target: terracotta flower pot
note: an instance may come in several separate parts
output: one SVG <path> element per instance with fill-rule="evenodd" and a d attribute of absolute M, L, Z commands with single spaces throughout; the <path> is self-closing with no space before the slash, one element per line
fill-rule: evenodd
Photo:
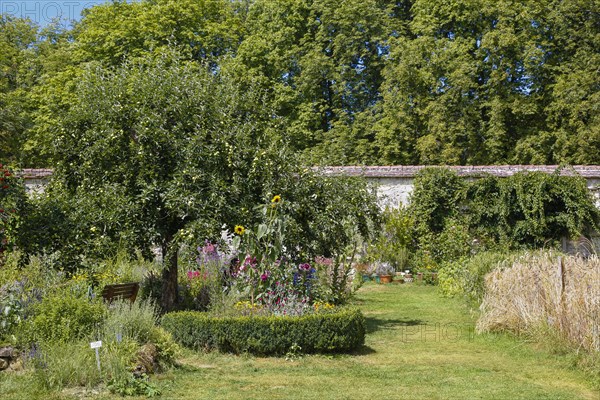
<path fill-rule="evenodd" d="M 380 275 L 380 282 L 383 283 L 391 283 L 393 279 L 393 276 L 391 275 Z"/>

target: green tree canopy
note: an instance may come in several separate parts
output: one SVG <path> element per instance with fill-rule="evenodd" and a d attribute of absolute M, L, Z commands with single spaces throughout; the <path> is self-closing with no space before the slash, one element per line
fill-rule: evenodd
<path fill-rule="evenodd" d="M 74 210 L 63 210 L 83 238 L 104 240 L 148 251 L 153 246 L 160 246 L 165 259 L 162 308 L 171 309 L 176 299 L 177 271 L 177 250 L 181 242 L 194 238 L 219 238 L 224 228 L 232 231 L 235 224 L 251 225 L 261 218 L 253 210 L 278 193 L 290 204 L 287 208 L 294 221 L 287 247 L 294 249 L 305 238 L 302 248 L 314 255 L 332 253 L 345 245 L 354 237 L 341 231 L 344 223 L 351 222 L 362 234 L 369 234 L 369 221 L 378 216 L 373 195 L 361 182 L 336 182 L 316 175 L 303 167 L 288 150 L 280 119 L 273 112 L 262 91 L 251 87 L 239 88 L 230 77 L 192 61 L 185 61 L 170 50 L 158 57 L 148 57 L 113 68 L 89 67 L 79 74 L 69 106 L 55 101 L 53 96 L 46 97 L 43 107 L 58 117 L 46 120 L 44 130 L 53 140 L 49 142 L 55 165 L 55 177 L 48 193 L 51 201 L 53 196 L 64 197 Z"/>
<path fill-rule="evenodd" d="M 24 131 L 28 128 L 31 119 L 27 105 L 28 82 L 26 65 L 30 56 L 29 47 L 37 40 L 37 28 L 31 21 L 23 19 L 0 15 L 0 160 L 6 162 L 19 160 L 25 139 Z"/>
<path fill-rule="evenodd" d="M 257 87 L 264 91 L 275 112 L 286 122 L 286 133 L 294 151 L 313 164 L 600 164 L 599 102 L 600 90 L 599 57 L 600 7 L 595 0 L 550 0 L 513 2 L 506 0 L 349 0 L 337 3 L 331 0 L 207 0 L 203 1 L 144 0 L 136 2 L 115 1 L 91 8 L 73 29 L 36 34 L 26 23 L 5 17 L 0 39 L 5 83 L 1 83 L 2 141 L 28 163 L 51 165 L 48 155 L 38 152 L 46 141 L 45 120 L 54 118 L 37 99 L 51 91 L 59 103 L 68 104 L 76 81 L 89 62 L 111 67 L 141 57 L 160 55 L 167 48 L 177 48 L 184 59 L 208 65 L 213 72 L 226 71 L 240 88 Z M 34 77 L 15 89 L 15 76 Z M 30 121 L 32 111 L 37 110 L 35 124 Z"/>

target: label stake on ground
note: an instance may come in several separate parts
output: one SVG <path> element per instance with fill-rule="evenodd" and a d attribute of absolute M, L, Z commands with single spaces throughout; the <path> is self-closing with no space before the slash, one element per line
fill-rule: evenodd
<path fill-rule="evenodd" d="M 97 342 L 92 342 L 90 343 L 90 347 L 95 350 L 97 365 L 99 372 L 101 372 L 101 367 L 99 353 L 99 348 L 102 347 L 102 341 L 95 341 Z"/>

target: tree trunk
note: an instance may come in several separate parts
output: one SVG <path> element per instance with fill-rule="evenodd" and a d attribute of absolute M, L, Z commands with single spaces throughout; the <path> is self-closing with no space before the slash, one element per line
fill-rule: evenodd
<path fill-rule="evenodd" d="M 162 246 L 163 258 L 162 287 L 161 300 L 161 305 L 160 303 L 161 311 L 164 313 L 174 310 L 178 302 L 178 261 L 177 248 L 171 248 L 173 244 L 171 238 Z"/>

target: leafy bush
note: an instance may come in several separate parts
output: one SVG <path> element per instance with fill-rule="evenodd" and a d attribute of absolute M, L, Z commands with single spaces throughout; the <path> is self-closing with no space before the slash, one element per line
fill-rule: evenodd
<path fill-rule="evenodd" d="M 148 341 L 156 346 L 157 350 L 157 363 L 160 368 L 165 368 L 174 364 L 177 356 L 180 354 L 180 348 L 174 339 L 171 333 L 159 326 L 155 326 L 150 333 Z"/>
<path fill-rule="evenodd" d="M 116 393 L 122 396 L 130 396 L 143 395 L 150 398 L 151 397 L 159 396 L 162 392 L 149 382 L 148 376 L 146 374 L 142 374 L 142 376 L 138 377 L 131 375 L 122 380 L 111 380 L 107 387 L 112 393 Z"/>
<path fill-rule="evenodd" d="M 103 323 L 103 327 L 101 337 L 105 340 L 114 342 L 118 335 L 139 345 L 150 343 L 157 347 L 157 357 L 156 361 L 160 367 L 165 368 L 173 364 L 180 349 L 174 341 L 171 334 L 157 325 L 157 307 L 150 301 L 138 301 L 132 304 L 128 301 L 113 302 L 110 306 L 108 310 L 107 316 Z"/>
<path fill-rule="evenodd" d="M 593 197 L 587 188 L 585 179 L 581 177 L 561 175 L 562 170 L 558 168 L 554 174 L 547 174 L 539 172 L 518 173 L 510 177 L 500 178 L 490 176 L 477 180 L 470 184 L 467 193 L 468 204 L 464 214 L 474 236 L 485 241 L 492 240 L 503 245 L 540 247 L 552 243 L 558 243 L 562 237 L 574 237 L 582 235 L 590 228 L 597 228 L 600 216 L 600 212 L 595 206 Z"/>
<path fill-rule="evenodd" d="M 41 300 L 41 292 L 37 290 L 28 290 L 26 283 L 23 281 L 17 281 L 0 287 L 0 339 L 7 337 L 15 333 L 16 329 L 27 317 L 30 312 L 31 306 Z"/>
<path fill-rule="evenodd" d="M 382 231 L 377 239 L 369 250 L 369 258 L 373 261 L 379 261 L 391 264 L 396 271 L 404 271 L 410 268 L 410 249 L 414 247 L 415 221 L 407 208 L 401 207 L 397 209 L 386 209 L 383 215 Z"/>
<path fill-rule="evenodd" d="M 431 167 L 422 169 L 417 175 L 414 180 L 414 189 L 411 195 L 410 200 L 409 212 L 412 214 L 416 222 L 417 231 L 421 234 L 432 233 L 440 233 L 446 225 L 446 219 L 459 216 L 460 206 L 464 199 L 466 183 L 464 179 L 460 178 L 455 172 L 445 168 L 438 168 Z"/>
<path fill-rule="evenodd" d="M 445 262 L 439 270 L 438 279 L 440 289 L 444 295 L 450 296 L 459 295 L 463 296 L 470 302 L 478 306 L 483 299 L 485 292 L 485 276 L 497 268 L 505 268 L 522 255 L 522 252 L 515 251 L 511 252 L 503 251 L 485 251 L 469 257 L 462 257 L 453 261 Z"/>
<path fill-rule="evenodd" d="M 144 344 L 150 341 L 150 339 L 157 323 L 157 310 L 153 303 L 146 301 L 137 301 L 132 304 L 127 300 L 123 301 L 118 301 L 114 302 L 109 306 L 106 319 L 103 323 L 103 332 L 105 337 L 110 337 L 114 338 L 117 334 L 130 338 L 140 344 Z"/>
<path fill-rule="evenodd" d="M 17 177 L 12 169 L 0 163 L 0 267 L 3 263 L 4 257 L 7 251 L 11 250 L 18 240 L 19 232 L 22 224 L 23 214 L 25 211 L 27 203 L 25 188 L 21 179 Z"/>
<path fill-rule="evenodd" d="M 68 290 L 61 290 L 46 296 L 38 305 L 34 305 L 33 316 L 24 323 L 18 337 L 22 344 L 46 342 L 65 342 L 88 337 L 97 332 L 103 321 L 106 314 L 106 307 L 103 303 L 72 295 Z"/>
<path fill-rule="evenodd" d="M 446 262 L 453 262 L 475 251 L 500 248 L 517 249 L 538 247 L 558 244 L 562 237 L 576 237 L 598 228 L 600 214 L 583 178 L 564 174 L 562 169 L 557 169 L 553 175 L 539 172 L 524 172 L 503 178 L 485 176 L 471 181 L 458 177 L 456 173 L 442 168 L 425 168 L 415 179 L 415 186 L 409 209 L 415 219 L 418 234 L 416 263 L 424 264 L 423 257 L 436 268 L 440 267 Z"/>
<path fill-rule="evenodd" d="M 263 355 L 281 355 L 287 353 L 293 345 L 300 346 L 305 353 L 347 352 L 354 350 L 364 344 L 365 332 L 365 318 L 358 309 L 344 309 L 335 313 L 313 314 L 296 317 L 261 316 L 251 317 L 213 317 L 204 313 L 187 311 L 166 314 L 162 319 L 162 326 L 173 335 L 176 341 L 187 347 L 206 350 L 216 349 L 222 352 L 244 353 L 245 352 Z"/>
<path fill-rule="evenodd" d="M 64 282 L 65 278 L 63 273 L 55 271 L 52 267 L 53 260 L 49 257 L 31 257 L 26 265 L 20 266 L 22 255 L 19 251 L 13 251 L 7 256 L 5 265 L 0 270 L 0 338 L 8 338 L 15 333 L 20 324 L 33 314 L 35 305 L 40 302 L 45 294 L 49 292 L 52 286 Z"/>

